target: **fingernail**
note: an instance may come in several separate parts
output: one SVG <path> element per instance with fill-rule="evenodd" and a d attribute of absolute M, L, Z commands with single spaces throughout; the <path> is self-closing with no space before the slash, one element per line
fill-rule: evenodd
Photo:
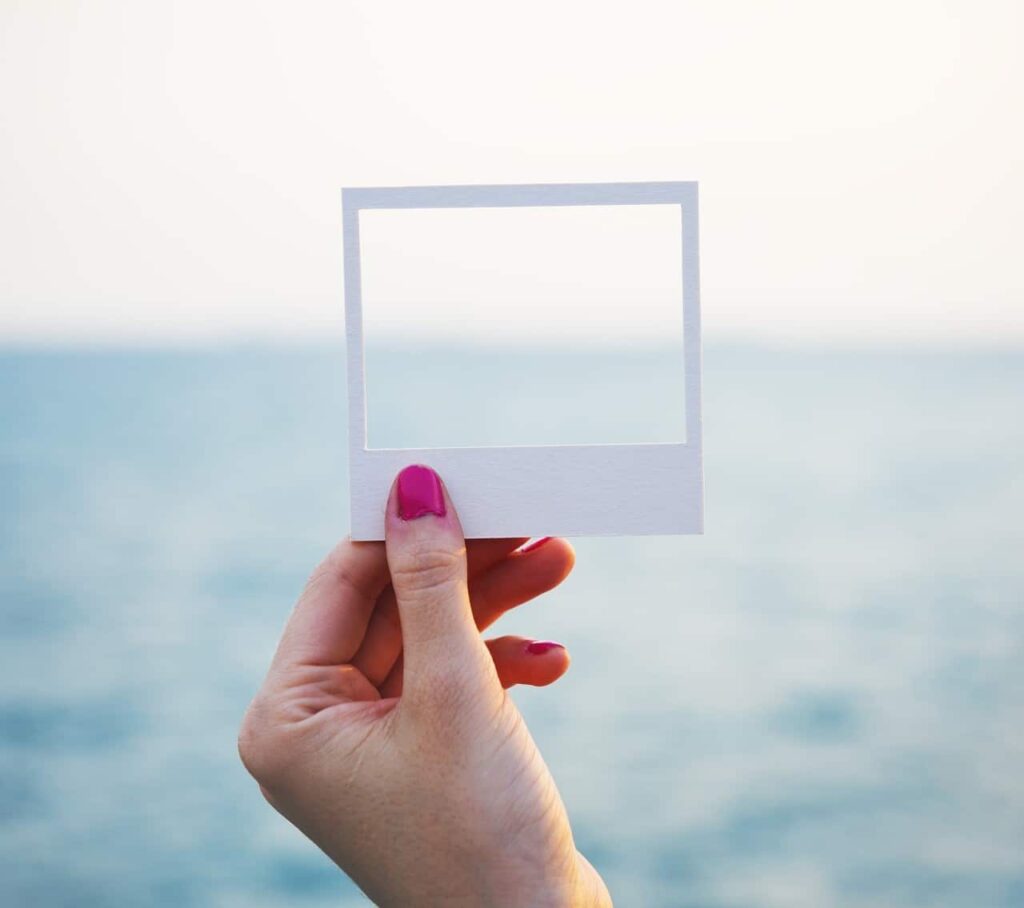
<path fill-rule="evenodd" d="M 402 470 L 399 475 L 397 492 L 399 517 L 407 521 L 431 514 L 442 517 L 447 513 L 441 483 L 437 474 L 431 468 L 421 465 L 411 465 Z"/>
<path fill-rule="evenodd" d="M 525 553 L 533 551 L 539 548 L 551 540 L 554 537 L 546 536 L 531 541 L 520 548 L 519 553 Z"/>
<path fill-rule="evenodd" d="M 533 655 L 542 655 L 554 649 L 566 649 L 562 644 L 552 641 L 533 641 L 526 646 L 526 651 Z"/>

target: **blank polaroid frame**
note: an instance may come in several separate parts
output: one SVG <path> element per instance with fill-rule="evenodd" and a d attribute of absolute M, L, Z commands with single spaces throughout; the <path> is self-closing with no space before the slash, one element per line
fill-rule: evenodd
<path fill-rule="evenodd" d="M 351 533 L 355 540 L 383 540 L 385 508 L 390 486 L 400 469 L 414 462 L 429 465 L 441 475 L 457 508 L 467 538 L 503 537 L 674 534 L 703 533 L 703 498 L 699 276 L 698 197 L 696 182 L 347 188 L 342 190 L 349 415 L 349 457 Z M 680 205 L 682 256 L 683 349 L 685 382 L 685 442 L 677 443 L 436 448 L 432 449 L 368 449 L 367 434 L 359 226 L 360 210 L 637 205 Z"/>

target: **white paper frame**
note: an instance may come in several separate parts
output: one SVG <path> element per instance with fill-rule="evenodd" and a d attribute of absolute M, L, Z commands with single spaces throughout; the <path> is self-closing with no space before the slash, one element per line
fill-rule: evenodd
<path fill-rule="evenodd" d="M 351 533 L 355 540 L 383 540 L 385 504 L 392 481 L 402 468 L 415 462 L 429 465 L 442 476 L 455 503 L 467 538 L 500 537 L 674 534 L 703 533 L 703 498 L 698 205 L 697 182 L 633 183 L 347 188 L 342 191 L 349 416 L 349 458 Z M 679 204 L 681 215 L 686 440 L 682 443 L 433 448 L 429 449 L 368 449 L 367 434 L 360 257 L 359 211 L 368 209 L 536 207 Z"/>

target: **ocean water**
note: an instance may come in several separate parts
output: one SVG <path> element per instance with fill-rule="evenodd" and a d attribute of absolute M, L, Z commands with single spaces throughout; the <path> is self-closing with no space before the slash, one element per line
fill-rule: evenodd
<path fill-rule="evenodd" d="M 577 540 L 578 567 L 566 585 L 504 620 L 501 630 L 564 640 L 575 658 L 569 674 L 552 688 L 514 693 L 569 805 L 579 846 L 603 873 L 619 905 L 690 908 L 1020 908 L 1024 903 L 1024 354 L 774 351 L 710 347 L 705 354 L 707 530 L 705 537 Z M 354 886 L 264 803 L 236 759 L 235 736 L 240 715 L 262 676 L 284 618 L 310 567 L 346 528 L 344 362 L 339 350 L 322 348 L 185 352 L 7 352 L 0 354 L 0 906 L 260 907 L 366 905 Z M 481 391 L 473 412 L 446 411 L 432 384 L 465 378 L 468 360 L 439 349 L 411 370 L 406 352 L 381 351 L 381 381 L 418 390 L 379 424 L 382 438 L 431 412 L 500 435 L 507 430 L 506 397 Z M 529 365 L 494 352 L 486 367 L 511 400 L 539 399 L 587 374 L 588 399 L 561 430 L 587 426 L 623 389 L 590 355 L 549 350 Z M 637 420 L 658 430 L 644 395 L 636 395 Z M 657 384 L 661 364 L 637 360 Z"/>

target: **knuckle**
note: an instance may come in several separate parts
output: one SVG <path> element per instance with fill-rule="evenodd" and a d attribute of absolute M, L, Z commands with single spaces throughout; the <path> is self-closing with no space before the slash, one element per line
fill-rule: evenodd
<path fill-rule="evenodd" d="M 349 591 L 360 599 L 372 600 L 376 598 L 378 590 L 361 577 L 351 564 L 351 558 L 348 544 L 341 544 L 331 551 L 317 567 L 309 578 L 304 591 L 304 595 L 312 595 L 324 588 L 328 590 L 338 588 Z"/>
<path fill-rule="evenodd" d="M 256 699 L 246 711 L 239 730 L 237 742 L 238 752 L 242 763 L 253 778 L 262 785 L 269 785 L 280 772 L 284 764 L 281 750 L 273 725 L 265 713 L 265 707 Z"/>
<path fill-rule="evenodd" d="M 437 547 L 422 546 L 406 552 L 391 565 L 392 581 L 397 594 L 407 597 L 431 596 L 448 590 L 454 585 L 464 581 L 464 560 L 460 553 Z"/>

